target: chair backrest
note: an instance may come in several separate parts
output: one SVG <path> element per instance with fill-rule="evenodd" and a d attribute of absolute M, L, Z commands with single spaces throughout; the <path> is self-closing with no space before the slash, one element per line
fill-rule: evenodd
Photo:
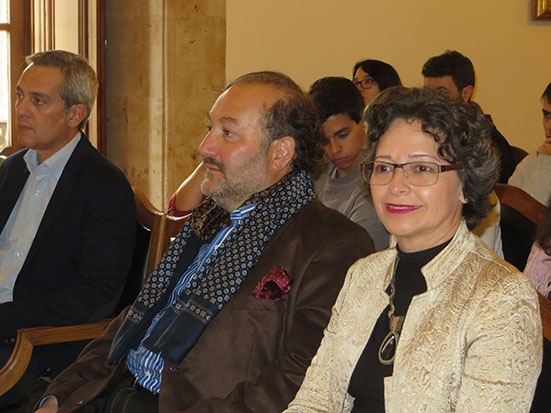
<path fill-rule="evenodd" d="M 140 189 L 133 187 L 136 204 L 137 223 L 136 238 L 136 243 L 128 278 L 116 309 L 116 315 L 128 305 L 132 304 L 145 282 L 161 259 L 170 244 L 171 239 L 177 235 L 180 229 L 187 220 L 188 216 L 180 217 L 176 217 L 170 216 L 154 207 Z"/>
<path fill-rule="evenodd" d="M 495 189 L 496 194 L 497 194 L 501 204 L 507 205 L 512 207 L 536 225 L 540 223 L 544 216 L 546 207 L 522 189 L 511 185 L 505 184 L 497 183 Z"/>
<path fill-rule="evenodd" d="M 163 252 L 161 248 L 161 241 L 164 233 L 166 217 L 166 214 L 154 207 L 140 189 L 133 187 L 136 201 L 136 211 L 138 224 L 142 232 L 146 231 L 150 233 L 150 239 L 148 251 L 146 255 L 147 261 L 144 273 L 144 277 L 149 276 L 162 256 Z"/>
<path fill-rule="evenodd" d="M 146 279 L 151 273 L 160 258 L 160 241 L 164 230 L 165 214 L 154 207 L 144 194 L 138 188 L 133 187 L 134 194 L 136 205 L 136 214 L 137 218 L 136 231 L 136 239 L 135 246 L 128 277 L 114 313 L 117 314 L 128 305 L 132 304 L 142 287 Z"/>
<path fill-rule="evenodd" d="M 0 165 L 6 158 L 6 156 L 0 155 Z"/>
<path fill-rule="evenodd" d="M 538 292 L 538 296 L 540 308 L 541 316 L 542 320 L 543 334 L 546 339 L 551 341 L 551 301 L 544 296 Z"/>
<path fill-rule="evenodd" d="M 528 155 L 528 152 L 521 148 L 516 146 L 511 146 L 512 153 L 515 166 L 519 164 L 522 159 Z"/>
<path fill-rule="evenodd" d="M 163 254 L 167 250 L 171 243 L 173 239 L 177 236 L 185 222 L 189 219 L 191 214 L 188 215 L 177 217 L 170 215 L 166 215 L 165 228 L 165 232 L 161 243 L 161 247 Z"/>
<path fill-rule="evenodd" d="M 503 184 L 497 183 L 495 189 L 501 204 L 501 211 L 500 224 L 504 257 L 506 261 L 516 266 L 519 270 L 523 270 L 530 252 L 531 247 L 534 241 L 537 226 L 542 219 L 545 212 L 545 206 L 536 200 L 527 193 L 521 189 L 507 184 Z"/>

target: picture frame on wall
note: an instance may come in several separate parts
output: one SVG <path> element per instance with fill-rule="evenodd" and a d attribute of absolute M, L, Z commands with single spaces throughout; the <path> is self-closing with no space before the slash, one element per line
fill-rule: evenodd
<path fill-rule="evenodd" d="M 551 21 L 551 0 L 532 0 L 532 20 L 539 21 L 546 20 Z"/>

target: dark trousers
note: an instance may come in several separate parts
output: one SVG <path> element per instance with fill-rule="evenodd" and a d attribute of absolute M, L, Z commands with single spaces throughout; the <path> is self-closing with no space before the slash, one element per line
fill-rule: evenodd
<path fill-rule="evenodd" d="M 154 413 L 158 412 L 158 395 L 152 393 L 138 385 L 136 385 L 134 377 L 128 372 L 118 383 L 112 383 L 110 387 L 98 397 L 77 410 L 78 413 Z"/>

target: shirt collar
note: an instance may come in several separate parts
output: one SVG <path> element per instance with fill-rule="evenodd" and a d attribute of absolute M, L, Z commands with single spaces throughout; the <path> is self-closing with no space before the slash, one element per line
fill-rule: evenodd
<path fill-rule="evenodd" d="M 337 167 L 333 165 L 329 172 L 329 178 L 335 180 L 339 182 L 339 184 L 346 184 L 354 181 L 359 178 L 360 172 L 359 167 L 358 167 L 344 177 L 337 177 Z"/>
<path fill-rule="evenodd" d="M 65 166 L 78 143 L 80 139 L 81 135 L 79 130 L 72 140 L 41 164 L 39 164 L 38 155 L 37 151 L 30 148 L 24 156 L 27 167 L 30 173 L 37 172 L 39 173 L 49 171 L 58 179 L 60 178 Z"/>
<path fill-rule="evenodd" d="M 258 202 L 256 203 L 244 205 L 230 213 L 230 217 L 235 226 L 235 224 L 240 222 L 247 217 L 252 210 L 260 203 Z"/>

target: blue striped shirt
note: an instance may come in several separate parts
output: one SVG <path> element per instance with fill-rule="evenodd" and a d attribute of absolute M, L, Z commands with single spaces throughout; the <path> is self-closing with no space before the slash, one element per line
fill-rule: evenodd
<path fill-rule="evenodd" d="M 154 393 L 159 393 L 161 384 L 161 375 L 164 364 L 164 360 L 159 354 L 151 352 L 143 344 L 148 337 L 160 318 L 165 314 L 169 307 L 184 290 L 188 283 L 201 267 L 207 258 L 212 255 L 214 251 L 220 247 L 229 235 L 249 214 L 259 203 L 246 205 L 234 211 L 230 215 L 232 225 L 225 228 L 219 232 L 211 243 L 202 245 L 197 255 L 192 263 L 181 277 L 175 288 L 170 295 L 167 305 L 154 317 L 148 329 L 137 350 L 130 350 L 127 359 L 127 367 L 137 380 L 138 384 L 143 387 Z"/>

